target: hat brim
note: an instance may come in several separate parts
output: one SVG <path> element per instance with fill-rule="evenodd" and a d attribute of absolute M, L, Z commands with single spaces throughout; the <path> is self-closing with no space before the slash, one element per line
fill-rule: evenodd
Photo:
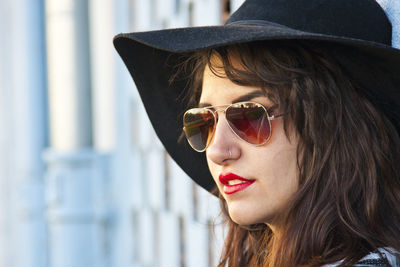
<path fill-rule="evenodd" d="M 114 45 L 127 67 L 136 85 L 149 117 L 157 135 L 170 155 L 185 172 L 190 177 L 199 185 L 210 192 L 215 188 L 215 184 L 209 171 L 204 153 L 195 152 L 186 142 L 177 142 L 182 132 L 182 117 L 187 105 L 182 97 L 186 86 L 186 81 L 179 79 L 170 84 L 169 80 L 175 71 L 174 64 L 178 64 L 182 57 L 191 52 L 234 44 L 268 40 L 275 41 L 281 40 L 320 42 L 321 44 L 328 43 L 347 47 L 363 53 L 376 65 L 381 68 L 386 78 L 376 81 L 372 80 L 364 81 L 371 99 L 391 120 L 399 132 L 400 126 L 399 118 L 400 108 L 400 50 L 379 43 L 343 37 L 312 33 L 291 29 L 284 25 L 268 24 L 236 24 L 220 26 L 180 28 L 155 31 L 120 34 L 114 38 Z M 357 79 L 364 79 L 363 71 L 366 67 L 342 58 L 343 64 L 348 66 L 347 71 Z"/>

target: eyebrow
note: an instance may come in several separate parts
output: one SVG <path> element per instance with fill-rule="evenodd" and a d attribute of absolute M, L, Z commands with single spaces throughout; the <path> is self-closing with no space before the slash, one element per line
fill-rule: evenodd
<path fill-rule="evenodd" d="M 248 101 L 261 96 L 265 96 L 265 93 L 259 90 L 255 90 L 255 91 L 250 92 L 246 94 L 240 96 L 232 100 L 232 103 L 234 103 Z M 207 103 L 199 103 L 198 107 L 200 108 L 205 107 L 212 106 L 211 104 Z"/>

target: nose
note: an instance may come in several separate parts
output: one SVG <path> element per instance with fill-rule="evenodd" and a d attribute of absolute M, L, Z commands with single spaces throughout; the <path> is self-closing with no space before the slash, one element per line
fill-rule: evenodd
<path fill-rule="evenodd" d="M 221 113 L 217 122 L 216 127 L 214 134 L 213 139 L 206 151 L 207 156 L 210 160 L 219 165 L 224 165 L 230 160 L 237 159 L 240 155 L 240 151 L 239 146 L 237 143 L 238 139 L 233 132 L 230 127 L 223 113 Z"/>

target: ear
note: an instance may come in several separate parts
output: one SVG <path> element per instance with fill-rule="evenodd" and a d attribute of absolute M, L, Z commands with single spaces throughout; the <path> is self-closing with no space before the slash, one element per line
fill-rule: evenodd
<path fill-rule="evenodd" d="M 400 1 L 396 0 L 376 0 L 380 5 L 385 12 L 387 16 L 391 22 L 392 26 L 392 46 L 398 48 L 400 48 Z"/>

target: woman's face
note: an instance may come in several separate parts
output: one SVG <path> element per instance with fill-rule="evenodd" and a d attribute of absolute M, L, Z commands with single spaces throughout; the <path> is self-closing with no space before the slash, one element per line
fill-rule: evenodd
<path fill-rule="evenodd" d="M 266 223 L 273 227 L 273 218 L 282 211 L 291 196 L 298 190 L 298 178 L 296 152 L 297 142 L 296 135 L 289 131 L 287 137 L 284 130 L 282 116 L 271 121 L 272 127 L 272 135 L 267 144 L 260 146 L 254 146 L 239 139 L 232 131 L 228 125 L 223 112 L 218 111 L 219 118 L 212 142 L 206 151 L 207 162 L 212 175 L 221 193 L 226 201 L 230 217 L 235 222 L 241 225 L 246 225 L 258 223 Z M 222 105 L 247 100 L 260 103 L 268 108 L 272 106 L 272 102 L 267 97 L 259 95 L 254 97 L 252 92 L 261 92 L 261 88 L 236 85 L 228 79 L 215 76 L 207 66 L 204 73 L 202 92 L 200 99 L 200 105 Z M 241 190 L 233 190 L 241 187 L 230 187 L 223 184 L 223 179 L 235 179 L 235 174 L 246 179 Z M 240 180 L 231 180 L 230 184 L 240 183 Z"/>

